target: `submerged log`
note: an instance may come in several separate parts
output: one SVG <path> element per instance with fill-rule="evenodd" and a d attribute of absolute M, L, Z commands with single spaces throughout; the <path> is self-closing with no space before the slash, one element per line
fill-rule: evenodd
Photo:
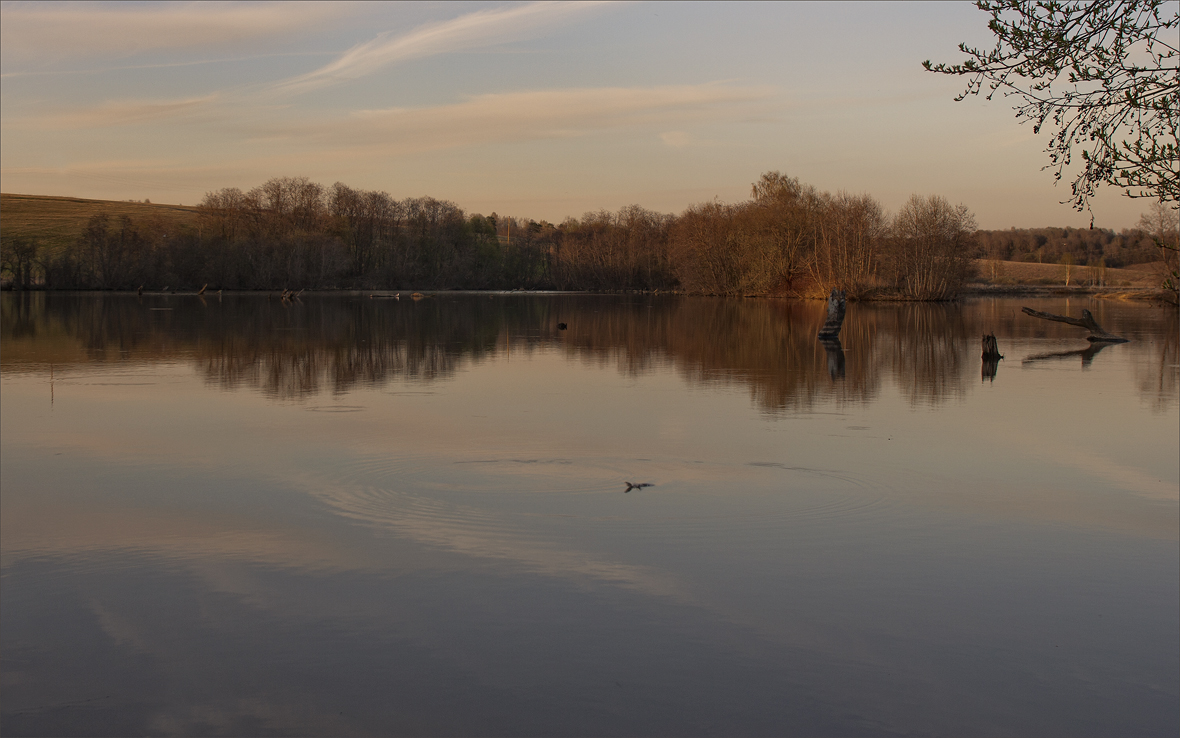
<path fill-rule="evenodd" d="M 1091 335 L 1087 337 L 1090 342 L 1122 343 L 1128 340 L 1108 332 L 1097 323 L 1088 309 L 1083 309 L 1081 319 L 1057 315 L 1034 310 L 1024 306 L 1021 311 L 1033 317 L 1070 324 L 1090 330 Z"/>
<path fill-rule="evenodd" d="M 828 339 L 838 337 L 846 311 L 846 294 L 845 290 L 832 289 L 828 299 L 826 320 L 818 334 L 819 339 Z"/>

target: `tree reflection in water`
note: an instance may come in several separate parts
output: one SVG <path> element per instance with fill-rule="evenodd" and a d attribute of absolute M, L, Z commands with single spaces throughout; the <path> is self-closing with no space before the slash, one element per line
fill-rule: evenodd
<path fill-rule="evenodd" d="M 692 384 L 745 386 L 759 406 L 772 413 L 807 410 L 820 402 L 872 403 L 888 377 L 911 405 L 935 405 L 964 395 L 976 366 L 979 334 L 993 331 L 1004 341 L 1045 339 L 1078 340 L 1075 328 L 1025 318 L 1018 309 L 1029 300 L 991 299 L 952 304 L 852 303 L 838 341 L 820 342 L 815 336 L 824 318 L 824 302 L 632 295 L 518 295 L 438 294 L 419 301 L 372 299 L 367 295 L 305 295 L 294 303 L 255 294 L 204 299 L 183 295 L 144 297 L 111 294 L 5 293 L 2 304 L 3 365 L 10 372 L 45 366 L 125 361 L 191 361 L 215 387 L 252 387 L 271 397 L 296 400 L 323 392 L 344 393 L 358 386 L 376 386 L 397 379 L 427 382 L 453 375 L 465 362 L 480 362 L 502 354 L 552 349 L 597 365 L 615 362 L 623 373 L 637 375 L 669 363 Z M 1134 363 L 1138 391 L 1159 409 L 1177 400 L 1177 312 L 1135 304 L 1094 301 L 1091 307 L 1100 322 L 1136 340 L 1118 349 L 1146 354 Z M 1024 364 L 1079 355 L 1086 367 L 1104 347 L 1099 345 L 1064 351 L 1026 354 Z"/>

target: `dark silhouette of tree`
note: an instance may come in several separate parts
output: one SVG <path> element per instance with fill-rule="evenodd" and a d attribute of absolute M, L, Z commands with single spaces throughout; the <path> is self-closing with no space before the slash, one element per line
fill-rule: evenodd
<path fill-rule="evenodd" d="M 928 71 L 969 77 L 967 88 L 956 100 L 980 93 L 987 86 L 987 100 L 998 90 L 1017 99 L 1016 118 L 1032 122 L 1036 133 L 1049 126 L 1053 133 L 1046 150 L 1056 180 L 1060 180 L 1079 148 L 1084 165 L 1072 181 L 1070 205 L 1084 211 L 1100 184 L 1122 188 L 1127 196 L 1156 198 L 1162 202 L 1180 200 L 1180 149 L 1177 144 L 1177 129 L 1180 118 L 1180 53 L 1177 34 L 1180 22 L 1175 3 L 1162 0 L 1091 0 L 1084 2 L 1064 2 L 1056 0 L 979 0 L 975 5 L 992 16 L 988 26 L 998 39 L 995 48 L 987 52 L 961 43 L 958 48 L 972 58 L 958 64 L 923 64 Z"/>
<path fill-rule="evenodd" d="M 34 282 L 34 269 L 37 264 L 38 248 L 37 242 L 23 237 L 16 237 L 0 245 L 0 272 L 6 272 L 12 274 L 12 285 L 14 289 L 28 289 Z"/>

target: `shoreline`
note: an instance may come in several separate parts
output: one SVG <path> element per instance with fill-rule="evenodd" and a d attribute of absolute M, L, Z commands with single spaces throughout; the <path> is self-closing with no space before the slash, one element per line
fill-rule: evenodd
<path fill-rule="evenodd" d="M 1173 294 L 1160 288 L 1119 286 L 1009 285 L 993 285 L 976 283 L 967 285 L 956 295 L 943 300 L 923 300 L 890 293 L 869 294 L 858 298 L 850 298 L 849 302 L 952 302 L 964 299 L 984 297 L 1019 297 L 1090 296 L 1094 298 L 1160 302 L 1175 305 Z M 709 297 L 726 297 L 738 299 L 778 299 L 827 300 L 826 295 L 785 294 L 713 295 L 667 290 L 608 290 L 598 291 L 576 290 L 533 290 L 397 289 L 328 288 L 307 290 L 301 294 L 392 299 L 399 296 L 412 301 L 414 292 L 422 296 L 418 299 L 449 295 L 524 296 L 663 295 Z M 7 293 L 51 293 L 102 296 L 201 297 L 208 300 L 218 296 L 218 292 L 210 291 L 200 296 L 196 291 L 144 291 L 141 296 L 134 290 L 61 290 L 38 287 L 18 291 L 6 285 L 0 291 Z M 254 296 L 281 297 L 284 290 L 222 290 L 223 296 Z"/>

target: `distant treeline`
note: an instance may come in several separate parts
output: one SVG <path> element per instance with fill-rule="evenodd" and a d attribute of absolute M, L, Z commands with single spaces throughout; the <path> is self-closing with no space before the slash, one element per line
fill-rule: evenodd
<path fill-rule="evenodd" d="M 616 212 L 597 211 L 558 224 L 496 215 L 467 214 L 453 203 L 428 197 L 397 200 L 384 192 L 359 190 L 337 183 L 328 188 L 304 178 L 275 178 L 247 192 L 231 187 L 205 195 L 194 227 L 95 215 L 74 244 L 53 250 L 21 238 L 5 238 L 2 267 L 7 284 L 20 288 L 135 290 L 194 289 L 433 289 L 669 290 L 716 295 L 825 294 L 832 288 L 846 289 L 853 298 L 881 290 L 916 299 L 951 298 L 972 275 L 973 257 L 1055 260 L 1072 248 L 1077 264 L 1105 258 L 1108 267 L 1152 259 L 1154 246 L 1147 236 L 1071 229 L 977 232 L 971 212 L 938 196 L 914 196 L 892 217 L 870 196 L 823 192 L 777 172 L 768 172 L 753 185 L 750 200 L 735 204 L 712 202 L 692 206 L 678 216 L 657 213 L 633 204 Z"/>
<path fill-rule="evenodd" d="M 1129 229 L 1117 234 L 1111 229 L 1040 228 L 982 231 L 975 233 L 979 258 L 1044 263 L 1061 263 L 1064 258 L 1080 265 L 1102 265 L 1115 268 L 1158 261 L 1161 257 L 1152 235 L 1142 229 Z"/>

